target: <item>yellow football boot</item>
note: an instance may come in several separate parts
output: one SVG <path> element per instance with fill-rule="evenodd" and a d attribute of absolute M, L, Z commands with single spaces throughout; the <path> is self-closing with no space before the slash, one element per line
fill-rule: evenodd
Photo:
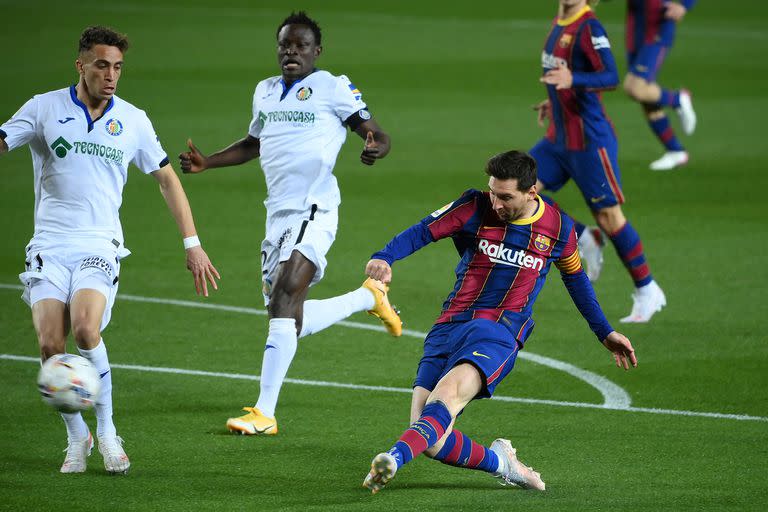
<path fill-rule="evenodd" d="M 387 293 L 389 289 L 387 285 L 380 281 L 371 278 L 367 278 L 362 285 L 374 294 L 375 302 L 374 308 L 368 311 L 368 313 L 380 319 L 389 334 L 393 336 L 398 337 L 402 335 L 402 322 L 399 315 L 399 311 L 391 305 L 388 299 Z"/>
<path fill-rule="evenodd" d="M 275 418 L 270 418 L 264 415 L 258 408 L 252 407 L 244 407 L 243 410 L 249 412 L 242 416 L 228 419 L 226 424 L 229 431 L 245 435 L 274 435 L 278 433 L 277 423 Z"/>

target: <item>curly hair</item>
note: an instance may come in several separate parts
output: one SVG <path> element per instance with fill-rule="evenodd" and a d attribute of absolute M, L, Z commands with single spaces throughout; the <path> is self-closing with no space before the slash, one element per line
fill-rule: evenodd
<path fill-rule="evenodd" d="M 292 12 L 279 26 L 276 33 L 276 37 L 279 37 L 280 30 L 287 25 L 304 25 L 311 29 L 314 35 L 316 45 L 321 46 L 321 30 L 317 22 L 308 16 L 305 11 L 299 11 L 298 13 Z"/>
<path fill-rule="evenodd" d="M 83 31 L 80 38 L 78 52 L 81 53 L 90 50 L 96 45 L 104 45 L 116 47 L 124 54 L 129 47 L 129 42 L 126 36 L 107 27 L 101 26 L 90 26 Z"/>

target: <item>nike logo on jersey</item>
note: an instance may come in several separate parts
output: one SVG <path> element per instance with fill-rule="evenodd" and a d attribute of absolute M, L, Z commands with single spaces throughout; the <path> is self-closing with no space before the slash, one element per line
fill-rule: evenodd
<path fill-rule="evenodd" d="M 605 199 L 606 197 L 606 195 L 601 195 L 603 196 L 589 198 L 591 199 L 590 200 L 593 204 L 596 203 L 597 203 Z"/>
<path fill-rule="evenodd" d="M 107 371 L 101 374 L 100 373 L 100 378 L 104 379 L 103 378 L 111 371 L 109 370 L 107 370 Z"/>
<path fill-rule="evenodd" d="M 480 353 L 476 351 L 473 351 L 472 355 L 479 357 L 483 357 L 489 359 L 490 359 L 490 357 L 484 354 Z"/>
<path fill-rule="evenodd" d="M 58 120 L 59 123 L 62 124 L 66 124 L 67 122 L 75 120 L 76 119 L 72 117 L 68 117 L 62 120 Z"/>

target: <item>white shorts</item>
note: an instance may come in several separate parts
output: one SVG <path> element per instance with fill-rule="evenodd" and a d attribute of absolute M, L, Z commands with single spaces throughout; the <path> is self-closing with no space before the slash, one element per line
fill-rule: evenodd
<path fill-rule="evenodd" d="M 316 271 L 310 285 L 317 283 L 322 279 L 327 264 L 326 255 L 335 240 L 338 224 L 338 210 L 318 210 L 315 204 L 307 211 L 280 211 L 268 214 L 266 221 L 266 235 L 261 247 L 261 261 L 264 299 L 267 306 L 280 263 L 287 261 L 294 250 L 298 251 L 315 265 Z"/>
<path fill-rule="evenodd" d="M 117 248 L 102 244 L 89 247 L 75 247 L 63 245 L 45 246 L 31 244 L 26 248 L 25 271 L 18 276 L 25 287 L 22 298 L 30 307 L 42 299 L 54 299 L 69 305 L 76 292 L 82 289 L 94 289 L 104 295 L 107 301 L 101 324 L 101 330 L 105 329 L 111 319 L 111 313 L 118 287 L 120 265 Z"/>

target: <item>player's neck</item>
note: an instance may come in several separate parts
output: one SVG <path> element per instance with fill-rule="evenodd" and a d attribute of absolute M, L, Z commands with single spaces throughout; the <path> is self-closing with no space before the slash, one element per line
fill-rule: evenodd
<path fill-rule="evenodd" d="M 583 10 L 588 8 L 587 2 L 578 2 L 580 3 L 570 6 L 566 6 L 560 5 L 558 11 L 558 17 L 560 21 L 565 20 L 569 20 L 573 17 L 577 15 Z"/>
<path fill-rule="evenodd" d="M 95 98 L 88 93 L 87 87 L 83 81 L 80 81 L 76 87 L 77 98 L 86 106 L 92 119 L 95 119 L 101 116 L 109 101 L 105 99 Z"/>

